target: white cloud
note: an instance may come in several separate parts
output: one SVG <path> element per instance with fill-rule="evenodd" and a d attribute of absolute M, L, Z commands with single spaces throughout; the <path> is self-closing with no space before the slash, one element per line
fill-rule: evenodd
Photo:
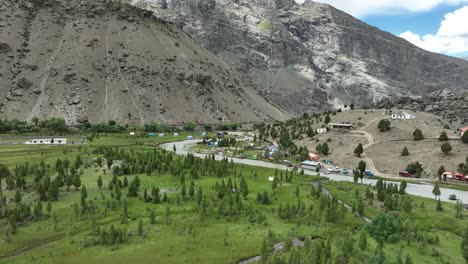
<path fill-rule="evenodd" d="M 329 4 L 333 6 L 357 17 L 363 17 L 369 15 L 382 14 L 421 12 L 430 10 L 441 4 L 456 5 L 464 3 L 468 3 L 468 0 L 315 0 L 315 1 Z M 307 0 L 296 0 L 296 2 L 301 3 Z"/>
<path fill-rule="evenodd" d="M 468 5 L 451 13 L 446 14 L 444 19 L 441 23 L 439 30 L 435 35 L 429 34 L 421 36 L 410 31 L 403 32 L 400 36 L 417 46 L 430 51 L 449 54 L 454 54 L 466 52 L 468 51 Z"/>

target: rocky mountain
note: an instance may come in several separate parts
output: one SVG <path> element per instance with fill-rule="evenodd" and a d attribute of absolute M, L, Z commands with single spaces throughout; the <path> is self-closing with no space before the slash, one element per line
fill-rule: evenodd
<path fill-rule="evenodd" d="M 352 103 L 364 105 L 391 96 L 410 96 L 426 94 L 445 89 L 457 94 L 468 89 L 468 63 L 464 60 L 433 53 L 420 49 L 405 40 L 366 24 L 355 18 L 331 6 L 306 0 L 304 4 L 298 4 L 293 0 L 132 0 L 132 4 L 152 10 L 158 17 L 176 24 L 180 28 L 192 36 L 195 41 L 253 79 L 263 96 L 270 99 L 289 112 L 298 114 L 308 111 L 320 110 Z"/>
<path fill-rule="evenodd" d="M 468 90 L 461 94 L 454 94 L 447 90 L 437 91 L 427 95 L 421 96 L 408 96 L 396 98 L 385 98 L 371 106 L 374 108 L 395 108 L 408 110 L 429 112 L 442 117 L 453 122 L 460 123 L 464 125 L 468 125 Z"/>
<path fill-rule="evenodd" d="M 139 124 L 153 121 L 174 124 L 196 120 L 210 123 L 256 121 L 287 118 L 283 112 L 260 96 L 252 83 L 230 67 L 219 58 L 193 42 L 189 36 L 173 25 L 155 17 L 150 12 L 114 1 L 79 0 L 0 0 L 0 118 L 15 118 L 27 120 L 54 116 L 64 118 L 71 124 L 88 121 L 94 123 L 112 120 L 126 123 Z"/>

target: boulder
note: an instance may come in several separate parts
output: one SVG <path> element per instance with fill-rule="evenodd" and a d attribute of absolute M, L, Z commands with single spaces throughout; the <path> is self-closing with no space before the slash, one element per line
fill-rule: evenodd
<path fill-rule="evenodd" d="M 6 43 L 1 43 L 0 41 L 0 54 L 6 54 L 11 52 L 12 50 L 12 48 Z"/>
<path fill-rule="evenodd" d="M 29 88 L 34 84 L 26 78 L 24 77 L 22 77 L 17 80 L 17 87 L 23 89 L 27 89 Z"/>

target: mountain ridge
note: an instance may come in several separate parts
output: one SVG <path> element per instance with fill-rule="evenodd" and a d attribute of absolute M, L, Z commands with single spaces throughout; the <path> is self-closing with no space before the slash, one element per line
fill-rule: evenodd
<path fill-rule="evenodd" d="M 370 101 L 376 102 L 386 97 L 420 95 L 434 92 L 440 89 L 447 89 L 455 93 L 463 92 L 468 82 L 468 63 L 459 59 L 422 50 L 405 40 L 367 24 L 329 5 L 310 1 L 298 5 L 294 1 L 256 0 L 252 1 L 204 0 L 189 1 L 185 0 L 135 0 L 134 4 L 150 9 L 159 17 L 174 23 L 191 36 L 198 43 L 220 57 L 226 62 L 252 78 L 264 97 L 269 98 L 284 109 L 296 114 L 306 112 L 336 108 L 348 104 L 366 104 Z M 167 9 L 162 8 L 163 1 L 167 5 Z"/>

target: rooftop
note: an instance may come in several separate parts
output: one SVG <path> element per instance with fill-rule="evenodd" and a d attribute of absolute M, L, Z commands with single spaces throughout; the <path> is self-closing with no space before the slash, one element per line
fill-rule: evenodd
<path fill-rule="evenodd" d="M 320 163 L 316 161 L 314 161 L 306 160 L 301 163 L 303 165 L 314 166 L 318 166 Z"/>

